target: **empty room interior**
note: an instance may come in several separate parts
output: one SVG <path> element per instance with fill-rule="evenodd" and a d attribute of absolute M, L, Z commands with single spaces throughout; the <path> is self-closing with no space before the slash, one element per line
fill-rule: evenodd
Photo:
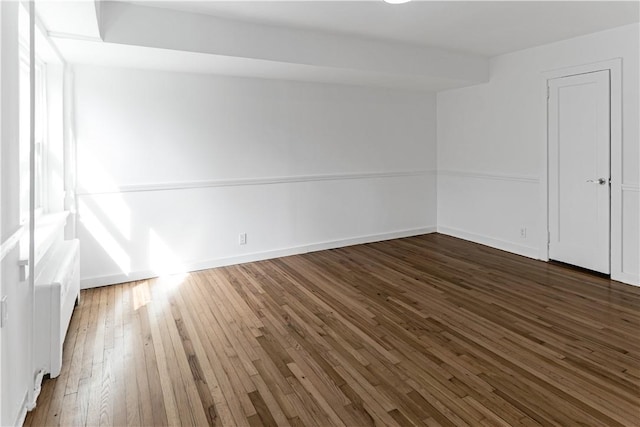
<path fill-rule="evenodd" d="M 203 426 L 639 426 L 640 419 L 640 1 L 421 1 L 417 0 L 307 1 L 103 1 L 1 0 L 0 5 L 0 261 L 0 426 Z"/>

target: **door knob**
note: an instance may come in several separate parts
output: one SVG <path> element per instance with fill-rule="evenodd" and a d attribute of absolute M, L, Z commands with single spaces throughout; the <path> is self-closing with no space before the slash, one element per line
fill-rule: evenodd
<path fill-rule="evenodd" d="M 600 178 L 596 180 L 587 180 L 586 182 L 592 183 L 596 183 L 600 185 L 605 185 L 607 183 L 607 179 L 604 178 Z"/>

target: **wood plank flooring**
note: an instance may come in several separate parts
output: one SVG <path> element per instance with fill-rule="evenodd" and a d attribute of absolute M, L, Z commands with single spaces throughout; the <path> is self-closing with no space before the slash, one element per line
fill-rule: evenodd
<path fill-rule="evenodd" d="M 357 426 L 381 425 L 472 426 L 543 425 L 640 426 L 640 289 L 562 266 L 543 263 L 438 234 L 433 234 L 191 273 L 182 278 L 163 278 L 83 291 L 66 340 L 62 373 L 58 378 L 45 381 L 36 409 L 27 416 L 26 425 L 96 425 Z"/>

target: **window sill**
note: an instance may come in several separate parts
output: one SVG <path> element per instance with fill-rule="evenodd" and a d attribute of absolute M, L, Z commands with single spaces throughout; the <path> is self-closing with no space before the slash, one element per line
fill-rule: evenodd
<path fill-rule="evenodd" d="M 34 253 L 36 267 L 53 244 L 59 232 L 63 231 L 66 224 L 67 219 L 69 215 L 69 211 L 60 212 L 51 214 L 43 214 L 36 219 L 35 232 L 35 255 Z"/>
<path fill-rule="evenodd" d="M 37 270 L 40 263 L 54 243 L 61 232 L 63 232 L 69 214 L 69 210 L 50 214 L 44 214 L 37 216 L 35 221 L 34 244 L 35 247 L 33 264 Z M 20 260 L 21 272 L 20 274 L 22 282 L 28 278 L 28 258 L 29 260 L 28 223 L 22 226 L 27 229 L 22 235 L 20 245 Z"/>

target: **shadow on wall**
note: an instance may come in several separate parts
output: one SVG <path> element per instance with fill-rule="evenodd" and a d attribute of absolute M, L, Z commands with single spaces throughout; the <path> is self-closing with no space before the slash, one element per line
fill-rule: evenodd
<path fill-rule="evenodd" d="M 80 186 L 80 192 L 89 195 L 99 195 L 99 197 L 88 196 L 79 198 L 78 206 L 79 220 L 82 225 L 123 275 L 128 276 L 132 271 L 131 267 L 132 263 L 130 252 L 134 244 L 139 245 L 141 238 L 146 242 L 147 265 L 151 267 L 151 272 L 161 278 L 169 288 L 178 285 L 186 275 L 186 268 L 183 262 L 171 249 L 160 235 L 153 228 L 137 225 L 134 230 L 131 210 L 119 192 L 119 188 L 94 156 L 83 152 L 83 161 L 81 173 L 82 179 Z"/>

